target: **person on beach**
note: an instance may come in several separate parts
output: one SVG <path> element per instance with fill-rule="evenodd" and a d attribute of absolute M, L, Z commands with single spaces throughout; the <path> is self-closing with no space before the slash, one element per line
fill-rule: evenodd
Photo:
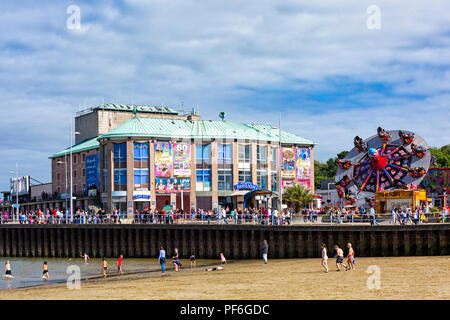
<path fill-rule="evenodd" d="M 224 265 L 222 264 L 227 264 L 226 258 L 225 257 L 222 251 L 220 254 L 221 264 Z"/>
<path fill-rule="evenodd" d="M 268 240 L 264 240 L 263 244 L 263 248 L 262 253 L 264 262 L 264 266 L 267 266 L 268 264 L 268 257 L 269 245 L 267 241 Z"/>
<path fill-rule="evenodd" d="M 224 268 L 222 267 L 214 267 L 212 268 L 208 268 L 204 270 L 206 271 L 215 271 L 224 270 Z"/>
<path fill-rule="evenodd" d="M 351 243 L 349 243 L 347 244 L 348 252 L 347 261 L 348 267 L 350 270 L 354 270 L 354 250 Z"/>
<path fill-rule="evenodd" d="M 122 265 L 123 255 L 119 255 L 121 256 L 119 257 L 117 262 L 118 272 L 121 275 L 123 275 Z"/>
<path fill-rule="evenodd" d="M 340 266 L 343 266 L 347 272 L 348 267 L 343 263 L 344 259 L 344 253 L 342 249 L 336 245 L 335 244 L 334 248 L 336 252 L 336 264 L 337 270 L 335 271 L 340 271 Z"/>
<path fill-rule="evenodd" d="M 106 258 L 102 258 L 102 273 L 105 279 L 106 279 L 107 275 L 108 264 L 106 260 L 104 259 Z"/>
<path fill-rule="evenodd" d="M 321 263 L 324 268 L 325 268 L 325 272 L 328 273 L 328 258 L 326 245 L 323 243 L 321 247 L 322 249 L 321 253 L 322 255 L 322 261 Z"/>
<path fill-rule="evenodd" d="M 8 278 L 12 278 L 12 273 L 11 266 L 9 260 L 6 261 L 4 272 L 5 270 L 5 277 Z"/>
<path fill-rule="evenodd" d="M 44 262 L 42 270 L 42 278 L 46 280 L 50 279 L 49 278 L 49 271 L 47 261 L 44 261 Z"/>
<path fill-rule="evenodd" d="M 87 255 L 86 251 L 85 253 L 80 256 L 84 259 L 84 264 L 86 265 L 88 264 L 88 260 L 91 258 Z"/>
<path fill-rule="evenodd" d="M 190 257 L 190 268 L 195 268 L 196 266 L 196 259 L 194 254 L 193 253 Z"/>
<path fill-rule="evenodd" d="M 178 272 L 182 265 L 182 264 L 179 260 L 179 253 L 178 248 L 175 248 L 175 254 L 174 254 L 172 263 L 174 264 L 175 271 Z"/>
<path fill-rule="evenodd" d="M 160 246 L 160 253 L 158 259 L 159 264 L 160 262 L 162 272 L 162 276 L 166 275 L 165 269 L 166 257 L 166 253 L 163 247 L 164 246 Z"/>

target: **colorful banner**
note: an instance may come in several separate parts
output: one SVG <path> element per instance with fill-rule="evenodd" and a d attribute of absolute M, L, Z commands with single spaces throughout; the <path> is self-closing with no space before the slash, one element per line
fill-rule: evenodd
<path fill-rule="evenodd" d="M 170 177 L 172 168 L 172 145 L 167 142 L 156 142 L 155 145 L 155 177 Z"/>
<path fill-rule="evenodd" d="M 295 177 L 295 149 L 293 148 L 282 148 L 281 151 L 281 172 L 282 178 L 294 179 Z"/>
<path fill-rule="evenodd" d="M 183 186 L 183 192 L 190 192 L 190 178 L 178 178 L 180 179 L 174 178 L 176 179 L 168 178 L 155 178 L 155 189 L 156 193 L 176 193 L 181 192 L 181 186 Z"/>
<path fill-rule="evenodd" d="M 310 149 L 308 148 L 298 148 L 296 151 L 296 179 L 299 180 L 309 180 L 311 176 L 311 162 Z"/>
<path fill-rule="evenodd" d="M 179 143 L 174 145 L 174 161 L 173 165 L 174 169 L 174 176 L 179 177 L 191 177 L 191 145 L 187 143 Z"/>
<path fill-rule="evenodd" d="M 287 188 L 291 187 L 294 183 L 300 185 L 304 187 L 304 188 L 311 189 L 311 181 L 309 180 L 300 181 L 296 180 L 282 180 L 282 189 L 284 192 L 285 188 Z"/>
<path fill-rule="evenodd" d="M 86 156 L 85 162 L 86 184 L 87 188 L 88 187 L 95 185 L 98 189 L 100 185 L 100 170 L 99 166 L 100 162 L 100 156 L 99 154 L 96 154 L 92 155 Z"/>

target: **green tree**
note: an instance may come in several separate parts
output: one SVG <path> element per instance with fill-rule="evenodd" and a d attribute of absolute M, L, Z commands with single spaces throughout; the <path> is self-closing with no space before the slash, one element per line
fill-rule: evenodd
<path fill-rule="evenodd" d="M 431 155 L 435 158 L 435 163 L 437 168 L 449 168 L 450 166 L 450 144 L 448 145 L 442 146 L 441 148 L 433 147 L 430 148 Z"/>
<path fill-rule="evenodd" d="M 315 189 L 320 189 L 320 185 L 322 181 L 327 180 L 334 180 L 337 172 L 338 168 L 336 164 L 336 158 L 343 159 L 348 153 L 348 151 L 343 151 L 338 153 L 336 157 L 328 159 L 325 163 L 315 160 L 314 163 L 314 172 L 315 182 L 314 180 Z"/>
<path fill-rule="evenodd" d="M 294 183 L 293 185 L 285 189 L 283 193 L 283 203 L 287 204 L 294 207 L 297 212 L 302 208 L 311 203 L 315 200 L 314 194 L 308 189 L 304 187 L 299 184 Z"/>

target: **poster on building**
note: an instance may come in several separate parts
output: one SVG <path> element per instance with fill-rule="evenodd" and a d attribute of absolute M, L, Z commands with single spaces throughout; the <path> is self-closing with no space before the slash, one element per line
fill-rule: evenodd
<path fill-rule="evenodd" d="M 297 148 L 296 151 L 296 179 L 299 180 L 309 180 L 311 176 L 311 162 L 310 149 L 308 148 Z"/>
<path fill-rule="evenodd" d="M 100 171 L 99 167 L 100 159 L 99 154 L 96 154 L 92 155 L 86 156 L 85 164 L 86 180 L 86 187 L 90 187 L 94 186 L 99 187 L 100 183 Z"/>
<path fill-rule="evenodd" d="M 167 142 L 155 142 L 155 177 L 170 177 L 172 168 L 172 145 Z"/>
<path fill-rule="evenodd" d="M 155 178 L 155 189 L 156 193 L 180 193 L 182 188 L 184 192 L 190 192 L 190 178 Z"/>
<path fill-rule="evenodd" d="M 293 148 L 282 148 L 281 151 L 281 172 L 282 178 L 293 179 L 295 178 L 295 149 Z"/>
<path fill-rule="evenodd" d="M 174 171 L 174 176 L 179 177 L 191 177 L 191 145 L 188 143 L 179 143 L 174 145 L 174 161 L 173 165 Z"/>
<path fill-rule="evenodd" d="M 25 177 L 13 178 L 10 181 L 10 191 L 12 196 L 16 196 L 18 195 L 20 196 L 29 194 L 30 190 L 30 177 L 28 176 L 23 176 Z"/>
<path fill-rule="evenodd" d="M 285 189 L 291 187 L 294 183 L 302 186 L 307 189 L 311 189 L 311 181 L 309 180 L 302 180 L 304 181 L 298 180 L 282 180 L 282 191 L 284 192 Z"/>

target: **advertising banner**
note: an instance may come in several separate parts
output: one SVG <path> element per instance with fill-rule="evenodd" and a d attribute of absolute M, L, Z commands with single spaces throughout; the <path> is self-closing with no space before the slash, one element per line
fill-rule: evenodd
<path fill-rule="evenodd" d="M 11 196 L 15 196 L 18 194 L 19 196 L 24 195 L 28 195 L 30 190 L 30 177 L 28 176 L 23 176 L 25 177 L 13 178 L 10 181 Z"/>
<path fill-rule="evenodd" d="M 293 148 L 282 148 L 281 151 L 281 171 L 282 178 L 293 179 L 295 179 L 295 149 Z"/>
<path fill-rule="evenodd" d="M 155 142 L 155 177 L 170 177 L 172 168 L 172 145 L 167 142 Z"/>
<path fill-rule="evenodd" d="M 300 185 L 304 187 L 304 188 L 311 189 L 311 181 L 309 180 L 304 181 L 292 180 L 283 180 L 282 183 L 282 189 L 284 192 L 285 188 L 287 188 L 291 187 L 294 183 Z"/>
<path fill-rule="evenodd" d="M 94 154 L 96 155 L 92 155 L 86 156 L 85 164 L 86 180 L 86 187 L 90 187 L 94 185 L 98 187 L 99 187 L 100 183 L 100 171 L 99 167 L 100 159 L 99 154 Z"/>
<path fill-rule="evenodd" d="M 311 176 L 311 162 L 310 149 L 308 148 L 298 148 L 296 151 L 296 179 L 299 180 L 309 180 Z"/>
<path fill-rule="evenodd" d="M 181 192 L 181 186 L 183 186 L 183 192 L 190 192 L 190 178 L 155 178 L 155 189 L 156 193 L 177 193 Z"/>
<path fill-rule="evenodd" d="M 174 161 L 173 165 L 174 169 L 174 176 L 179 177 L 191 177 L 191 145 L 188 143 L 179 143 L 174 145 Z"/>

